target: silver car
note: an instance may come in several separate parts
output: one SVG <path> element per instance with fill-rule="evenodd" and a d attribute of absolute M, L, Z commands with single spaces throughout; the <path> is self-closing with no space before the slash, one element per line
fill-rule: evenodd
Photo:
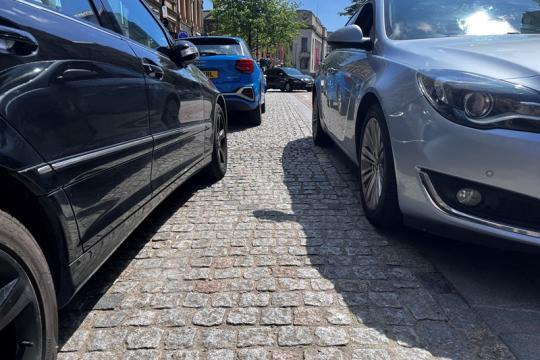
<path fill-rule="evenodd" d="M 403 223 L 426 230 L 453 236 L 464 233 L 487 239 L 496 237 L 540 246 L 540 0 L 369 0 L 347 25 L 330 36 L 329 43 L 333 50 L 323 62 L 313 95 L 313 138 L 316 145 L 323 146 L 333 141 L 359 166 L 362 200 L 366 216 L 377 227 L 391 227 Z"/>

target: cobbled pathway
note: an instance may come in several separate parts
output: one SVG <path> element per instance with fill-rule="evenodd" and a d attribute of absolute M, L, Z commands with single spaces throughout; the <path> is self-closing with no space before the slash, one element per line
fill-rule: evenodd
<path fill-rule="evenodd" d="M 317 149 L 311 143 L 311 111 L 305 94 L 268 93 L 267 110 L 262 127 L 246 128 L 231 122 L 229 171 L 225 179 L 217 184 L 205 185 L 196 177 L 174 194 L 138 229 L 61 313 L 61 359 L 198 359 L 307 359 L 513 359 L 512 355 L 437 270 L 416 250 L 414 241 L 376 232 L 365 219 L 360 206 L 355 168 L 335 148 Z"/>

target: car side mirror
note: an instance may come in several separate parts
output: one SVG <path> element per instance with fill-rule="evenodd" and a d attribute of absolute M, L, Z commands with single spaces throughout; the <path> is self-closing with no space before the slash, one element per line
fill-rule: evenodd
<path fill-rule="evenodd" d="M 349 25 L 338 30 L 328 37 L 328 44 L 334 48 L 357 48 L 366 50 L 370 50 L 371 46 L 371 38 L 364 38 L 362 30 L 358 25 Z"/>
<path fill-rule="evenodd" d="M 182 66 L 187 66 L 195 62 L 199 57 L 199 52 L 196 46 L 190 42 L 185 40 L 177 40 L 170 51 L 170 57 L 177 65 Z"/>

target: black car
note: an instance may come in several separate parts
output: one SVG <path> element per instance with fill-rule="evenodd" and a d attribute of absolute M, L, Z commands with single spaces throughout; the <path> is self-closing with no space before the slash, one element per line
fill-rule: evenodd
<path fill-rule="evenodd" d="M 295 90 L 306 90 L 309 92 L 313 91 L 314 80 L 311 76 L 304 74 L 295 68 L 273 68 L 266 71 L 267 89 L 279 89 L 283 91 L 291 92 Z"/>
<path fill-rule="evenodd" d="M 2 0 L 0 8 L 0 346 L 2 359 L 55 359 L 58 328 L 57 308 L 66 304 L 97 269 L 160 202 L 184 181 L 202 170 L 213 180 L 222 179 L 227 169 L 227 122 L 224 99 L 211 82 L 192 64 L 198 57 L 197 49 L 189 42 L 172 40 L 146 4 L 140 0 Z"/>

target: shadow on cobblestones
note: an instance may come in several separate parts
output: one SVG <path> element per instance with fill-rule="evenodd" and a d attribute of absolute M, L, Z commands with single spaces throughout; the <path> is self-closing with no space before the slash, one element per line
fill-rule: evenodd
<path fill-rule="evenodd" d="M 131 235 L 78 293 L 68 306 L 60 311 L 59 321 L 60 332 L 59 347 L 67 351 L 75 351 L 78 341 L 71 336 L 82 338 L 87 337 L 86 323 L 97 323 L 98 327 L 106 328 L 116 326 L 126 319 L 126 314 L 124 310 L 137 306 L 137 301 L 143 302 L 145 300 L 135 298 L 129 299 L 130 287 L 134 287 L 137 282 L 130 280 L 130 272 L 135 272 L 139 269 L 128 268 L 134 260 L 140 260 L 159 261 L 160 259 L 152 260 L 150 255 L 143 249 L 151 240 L 157 244 L 152 247 L 159 247 L 160 242 L 158 238 L 160 233 L 169 235 L 164 228 L 178 209 L 186 204 L 196 191 L 210 186 L 200 174 L 189 180 L 173 193 L 161 204 L 154 211 Z M 93 310 L 114 310 L 114 315 L 108 318 L 96 319 L 90 318 Z M 172 241 L 164 236 L 162 246 L 168 246 L 167 241 Z M 73 344 L 66 346 L 66 342 L 69 338 Z M 143 317 L 137 320 L 144 322 Z"/>
<path fill-rule="evenodd" d="M 299 324 L 311 326 L 330 325 L 318 336 L 335 346 L 346 345 L 343 325 L 350 327 L 350 336 L 354 359 L 427 359 L 433 356 L 451 359 L 507 359 L 513 356 L 448 282 L 418 250 L 419 246 L 399 234 L 382 234 L 373 229 L 364 217 L 359 200 L 359 183 L 356 179 L 356 168 L 336 149 L 318 149 L 313 146 L 310 137 L 290 142 L 285 148 L 281 160 L 291 205 L 290 211 L 258 210 L 252 212 L 260 221 L 299 224 L 305 234 L 305 250 L 310 264 L 318 273 L 306 272 L 297 276 L 310 282 L 311 291 L 304 294 L 305 313 L 299 316 Z M 411 230 L 402 230 L 413 237 L 415 232 Z M 337 300 L 332 297 L 337 292 Z"/>

